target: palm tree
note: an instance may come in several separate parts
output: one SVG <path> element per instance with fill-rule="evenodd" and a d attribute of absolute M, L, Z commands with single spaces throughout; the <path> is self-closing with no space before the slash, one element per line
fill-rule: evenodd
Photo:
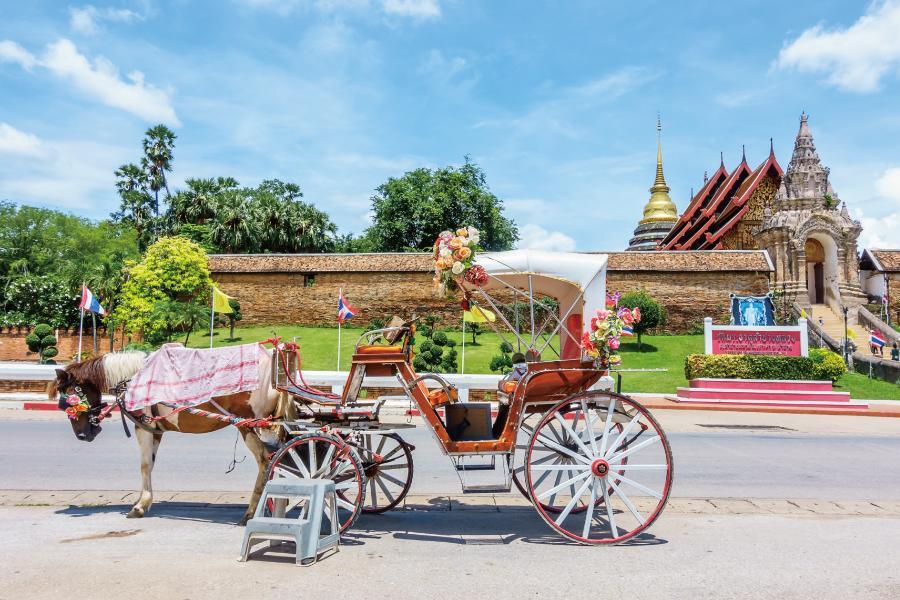
<path fill-rule="evenodd" d="M 280 252 L 289 250 L 291 243 L 291 221 L 290 204 L 267 192 L 255 193 L 250 204 L 250 213 L 259 232 L 258 247 L 265 252 Z"/>
<path fill-rule="evenodd" d="M 171 172 L 172 166 L 174 143 L 176 136 L 170 129 L 162 124 L 147 129 L 143 143 L 144 156 L 142 159 L 141 164 L 149 179 L 149 187 L 154 193 L 154 215 L 159 216 L 159 191 L 165 188 L 167 200 L 171 197 L 166 178 L 166 171 Z"/>
<path fill-rule="evenodd" d="M 244 193 L 240 190 L 227 190 L 222 194 L 215 214 L 210 222 L 210 236 L 213 242 L 228 253 L 249 252 L 256 248 L 257 237 L 253 219 L 249 213 L 248 206 Z"/>
<path fill-rule="evenodd" d="M 330 219 L 327 214 L 306 203 L 300 202 L 293 202 L 291 212 L 291 229 L 293 234 L 291 242 L 291 250 L 295 252 L 308 252 L 317 253 L 330 251 L 334 249 L 337 232 L 337 227 Z"/>
<path fill-rule="evenodd" d="M 119 211 L 111 214 L 112 220 L 129 223 L 136 231 L 139 251 L 143 252 L 149 244 L 149 234 L 153 228 L 153 199 L 149 194 L 148 178 L 142 169 L 133 164 L 125 164 L 115 171 L 117 190 L 121 199 Z"/>

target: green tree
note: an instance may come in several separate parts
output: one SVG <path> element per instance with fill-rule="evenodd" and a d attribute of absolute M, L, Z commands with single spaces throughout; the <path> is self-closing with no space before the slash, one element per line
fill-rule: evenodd
<path fill-rule="evenodd" d="M 242 190 L 228 190 L 222 194 L 216 213 L 210 223 L 210 238 L 213 243 L 226 253 L 234 253 L 251 252 L 256 249 L 257 239 L 257 230 L 254 224 L 253 216 L 249 212 L 245 196 Z"/>
<path fill-rule="evenodd" d="M 619 306 L 632 309 L 640 308 L 641 318 L 639 323 L 634 324 L 633 328 L 637 337 L 638 349 L 640 350 L 642 343 L 641 335 L 647 332 L 647 331 L 664 325 L 666 320 L 666 313 L 664 307 L 644 290 L 640 290 L 624 294 L 619 300 Z"/>
<path fill-rule="evenodd" d="M 503 215 L 503 203 L 488 189 L 484 172 L 467 158 L 462 167 L 447 167 L 435 170 L 422 168 L 411 171 L 398 178 L 392 178 L 377 188 L 376 193 L 372 198 L 373 225 L 365 231 L 371 247 L 378 251 L 417 251 L 430 249 L 440 231 L 457 226 L 474 226 L 480 230 L 480 245 L 487 250 L 509 250 L 518 238 L 518 231 L 514 222 Z"/>
<path fill-rule="evenodd" d="M 489 367 L 492 371 L 504 374 L 512 370 L 512 359 L 513 347 L 508 342 L 504 341 L 500 343 L 499 348 L 500 354 L 492 357 Z"/>
<path fill-rule="evenodd" d="M 229 341 L 234 341 L 234 331 L 236 322 L 241 321 L 243 317 L 242 316 L 240 303 L 235 298 L 229 298 L 228 302 L 232 312 L 225 315 L 227 317 L 229 326 Z"/>
<path fill-rule="evenodd" d="M 163 237 L 148 248 L 141 262 L 127 264 L 127 278 L 123 285 L 114 317 L 123 324 L 126 332 L 133 333 L 142 331 L 147 338 L 172 330 L 171 324 L 178 322 L 168 311 L 173 307 L 167 306 L 155 310 L 156 305 L 165 300 L 203 305 L 207 302 L 212 284 L 206 254 L 199 245 L 182 237 Z M 187 314 L 185 309 L 177 314 Z"/>
<path fill-rule="evenodd" d="M 148 177 L 142 169 L 133 164 L 125 164 L 115 171 L 117 192 L 120 198 L 120 209 L 116 212 L 112 213 L 111 218 L 116 222 L 128 224 L 135 229 L 138 249 L 142 253 L 152 241 L 155 227 L 154 200 L 150 190 Z"/>
<path fill-rule="evenodd" d="M 42 364 L 47 363 L 53 363 L 52 359 L 58 355 L 58 349 L 56 348 L 57 340 L 50 325 L 41 323 L 37 325 L 29 335 L 25 337 L 25 342 L 30 352 L 38 353 L 38 362 Z"/>
<path fill-rule="evenodd" d="M 230 177 L 218 177 L 216 178 L 190 178 L 185 181 L 186 189 L 179 191 L 169 199 L 169 207 L 170 219 L 177 224 L 203 225 L 214 217 L 222 194 L 228 190 L 235 190 L 239 188 L 238 182 Z"/>
<path fill-rule="evenodd" d="M 171 341 L 176 333 L 180 332 L 186 334 L 183 343 L 187 346 L 191 333 L 205 321 L 208 325 L 209 314 L 206 306 L 196 301 L 179 301 L 166 298 L 156 302 L 153 306 L 151 313 L 151 318 L 160 324 L 160 329 L 148 336 L 151 341 L 163 339 L 167 342 Z"/>
<path fill-rule="evenodd" d="M 148 129 L 142 142 L 144 156 L 141 160 L 142 168 L 147 177 L 149 189 L 154 193 L 153 208 L 154 216 L 159 217 L 159 192 L 165 188 L 167 200 L 171 195 L 168 186 L 166 173 L 172 171 L 174 143 L 177 136 L 165 125 L 160 124 Z"/>

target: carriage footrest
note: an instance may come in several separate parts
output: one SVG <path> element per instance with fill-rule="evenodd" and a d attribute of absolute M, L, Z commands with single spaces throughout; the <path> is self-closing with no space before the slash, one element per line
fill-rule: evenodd
<path fill-rule="evenodd" d="M 462 487 L 463 494 L 482 493 L 505 493 L 510 491 L 510 486 L 498 485 L 468 485 Z"/>
<path fill-rule="evenodd" d="M 496 463 L 493 461 L 489 463 L 465 465 L 467 464 L 456 464 L 456 471 L 492 471 L 496 469 Z"/>

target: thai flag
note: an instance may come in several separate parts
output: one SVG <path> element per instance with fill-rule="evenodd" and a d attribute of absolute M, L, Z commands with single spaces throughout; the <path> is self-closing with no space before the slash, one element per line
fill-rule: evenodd
<path fill-rule="evenodd" d="M 352 318 L 356 314 L 357 310 L 349 304 L 344 295 L 342 290 L 340 289 L 338 303 L 338 320 L 341 324 L 348 319 Z"/>
<path fill-rule="evenodd" d="M 634 334 L 633 328 L 630 326 L 626 325 L 624 326 L 623 326 L 621 330 L 621 334 L 625 336 L 633 336 Z"/>
<path fill-rule="evenodd" d="M 887 344 L 881 333 L 877 331 L 872 331 L 870 338 L 870 344 L 874 346 L 883 347 Z"/>
<path fill-rule="evenodd" d="M 80 309 L 95 313 L 101 315 L 106 315 L 105 309 L 100 305 L 99 301 L 89 289 L 84 284 L 82 287 L 82 294 L 79 306 Z"/>

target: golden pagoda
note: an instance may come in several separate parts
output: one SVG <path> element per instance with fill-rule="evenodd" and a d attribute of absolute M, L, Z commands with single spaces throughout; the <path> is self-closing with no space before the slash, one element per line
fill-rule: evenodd
<path fill-rule="evenodd" d="M 651 195 L 643 211 L 643 216 L 634 232 L 634 236 L 630 241 L 628 250 L 655 250 L 659 242 L 663 240 L 678 220 L 678 214 L 677 207 L 669 195 L 670 189 L 665 180 L 662 161 L 661 142 L 661 121 L 658 115 L 657 124 L 657 156 L 656 177 L 653 185 L 650 189 Z"/>

